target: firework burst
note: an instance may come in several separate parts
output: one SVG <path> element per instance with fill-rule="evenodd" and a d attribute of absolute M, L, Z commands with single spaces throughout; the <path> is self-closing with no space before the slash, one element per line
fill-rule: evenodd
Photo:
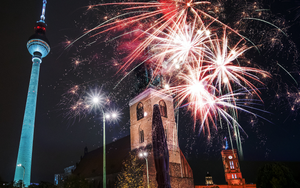
<path fill-rule="evenodd" d="M 239 110 L 257 116 L 250 110 L 258 109 L 248 106 L 257 102 L 252 98 L 259 98 L 262 102 L 257 85 L 264 85 L 262 78 L 267 78 L 271 77 L 270 73 L 259 68 L 246 58 L 245 52 L 252 48 L 258 51 L 267 47 L 277 48 L 281 46 L 282 38 L 287 36 L 285 30 L 276 25 L 284 25 L 282 20 L 278 19 L 273 23 L 263 20 L 272 18 L 266 9 L 261 9 L 259 3 L 250 3 L 246 6 L 238 2 L 231 6 L 238 12 L 234 18 L 226 15 L 225 7 L 226 2 L 182 0 L 159 0 L 155 2 L 126 2 L 98 4 L 88 6 L 86 14 L 90 11 L 97 11 L 104 7 L 113 7 L 116 12 L 105 15 L 101 23 L 89 30 L 85 29 L 83 35 L 68 44 L 67 49 L 76 42 L 86 37 L 92 39 L 92 43 L 87 43 L 88 45 L 96 43 L 103 34 L 107 34 L 105 41 L 118 41 L 118 55 L 125 51 L 125 57 L 121 57 L 119 62 L 114 63 L 118 65 L 117 73 L 121 72 L 125 73 L 125 77 L 144 62 L 153 70 L 152 79 L 159 75 L 164 76 L 163 83 L 170 85 L 161 91 L 168 93 L 174 93 L 176 101 L 177 108 L 186 107 L 192 114 L 194 121 L 194 129 L 199 125 L 199 132 L 207 132 L 210 137 L 210 127 L 216 127 L 224 122 L 229 126 L 229 137 L 232 131 L 237 143 L 238 149 L 242 150 L 239 130 L 243 130 L 237 121 Z M 78 115 L 85 111 L 84 106 L 87 102 L 79 95 L 74 92 L 74 97 L 79 100 L 71 100 L 74 113 Z M 262 24 L 268 25 L 272 29 L 257 31 L 253 28 L 254 22 L 261 24 L 256 28 L 261 28 Z M 93 106 L 88 106 L 90 111 Z"/>

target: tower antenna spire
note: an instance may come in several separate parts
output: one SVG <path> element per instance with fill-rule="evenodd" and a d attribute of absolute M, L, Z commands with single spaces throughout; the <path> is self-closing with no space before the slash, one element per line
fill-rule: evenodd
<path fill-rule="evenodd" d="M 43 4 L 42 13 L 40 17 L 40 22 L 45 22 L 45 12 L 46 8 L 47 0 L 43 0 Z"/>

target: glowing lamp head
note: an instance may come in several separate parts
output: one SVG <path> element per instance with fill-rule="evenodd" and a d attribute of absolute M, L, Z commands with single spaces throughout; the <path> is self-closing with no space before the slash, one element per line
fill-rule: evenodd
<path fill-rule="evenodd" d="M 108 112 L 104 114 L 106 119 L 108 119 L 110 121 L 118 121 L 119 119 L 119 113 L 116 111 L 112 111 Z"/>
<path fill-rule="evenodd" d="M 148 153 L 147 152 L 143 152 L 143 156 L 146 157 L 148 156 Z"/>
<path fill-rule="evenodd" d="M 143 158 L 147 158 L 148 154 L 148 152 L 146 151 L 142 151 L 139 153 L 139 157 Z"/>
<path fill-rule="evenodd" d="M 92 101 L 94 104 L 98 104 L 100 101 L 99 97 L 93 97 Z"/>
<path fill-rule="evenodd" d="M 24 170 L 25 172 L 25 167 L 21 164 L 17 164 L 18 167 L 22 167 Z"/>

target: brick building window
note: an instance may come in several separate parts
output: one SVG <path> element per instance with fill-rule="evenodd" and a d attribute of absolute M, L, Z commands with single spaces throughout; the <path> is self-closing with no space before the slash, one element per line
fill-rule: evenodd
<path fill-rule="evenodd" d="M 140 143 L 143 143 L 144 141 L 144 130 L 140 130 L 140 134 L 139 132 L 140 138 Z"/>
<path fill-rule="evenodd" d="M 233 161 L 229 161 L 230 165 L 230 169 L 234 169 L 234 162 Z"/>
<path fill-rule="evenodd" d="M 161 116 L 168 118 L 167 117 L 167 110 L 166 103 L 162 100 L 159 101 L 159 105 Z"/>
<path fill-rule="evenodd" d="M 144 112 L 143 103 L 139 102 L 137 106 L 137 112 L 136 110 L 137 114 L 137 120 L 139 120 L 143 118 L 144 116 Z"/>

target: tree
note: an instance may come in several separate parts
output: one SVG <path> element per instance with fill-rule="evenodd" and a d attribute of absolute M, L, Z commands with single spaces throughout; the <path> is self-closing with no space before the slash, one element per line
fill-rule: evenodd
<path fill-rule="evenodd" d="M 118 187 L 127 188 L 143 188 L 143 175 L 144 165 L 142 164 L 140 159 L 138 159 L 136 155 L 132 153 L 130 153 L 128 159 L 126 159 L 123 163 L 123 168 L 119 175 L 118 174 L 116 186 Z"/>
<path fill-rule="evenodd" d="M 64 188 L 89 188 L 89 184 L 88 181 L 81 177 L 74 175 L 69 176 L 65 181 L 64 184 Z"/>
<path fill-rule="evenodd" d="M 24 181 L 20 180 L 19 181 L 15 182 L 17 181 L 14 182 L 13 186 L 16 187 L 22 188 L 23 183 L 22 182 Z"/>
<path fill-rule="evenodd" d="M 258 172 L 258 176 L 256 184 L 257 188 L 300 188 L 300 186 L 295 180 L 291 172 L 287 167 L 282 164 L 278 163 L 269 163 L 260 168 Z"/>

